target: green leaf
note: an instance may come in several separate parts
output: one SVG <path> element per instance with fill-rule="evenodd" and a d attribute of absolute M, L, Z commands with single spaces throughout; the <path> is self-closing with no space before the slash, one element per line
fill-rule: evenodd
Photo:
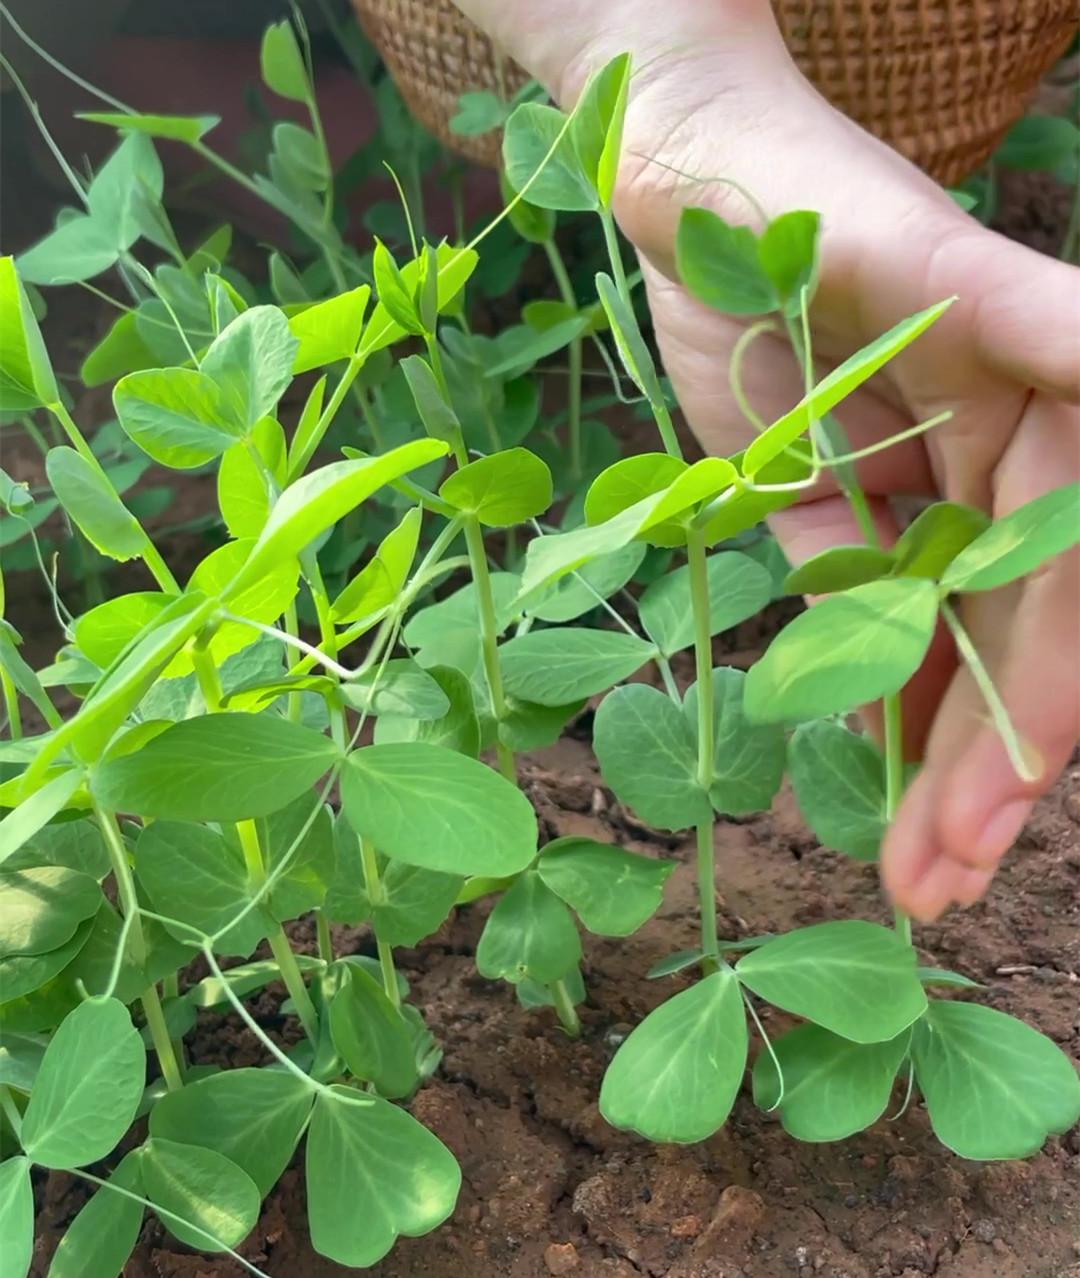
<path fill-rule="evenodd" d="M 926 986 L 936 984 L 966 988 L 981 988 L 980 983 L 959 973 L 940 968 L 920 966 L 917 970 L 919 978 Z"/>
<path fill-rule="evenodd" d="M 707 561 L 710 633 L 715 635 L 736 625 L 759 612 L 771 599 L 771 580 L 767 571 L 744 554 L 725 552 L 710 556 Z M 665 656 L 669 657 L 694 643 L 694 624 L 689 567 L 684 565 L 660 578 L 646 589 L 638 604 L 642 624 Z"/>
<path fill-rule="evenodd" d="M 174 724 L 133 754 L 108 760 L 98 768 L 91 787 L 99 802 L 111 810 L 135 812 L 148 817 L 195 821 L 236 821 L 268 815 L 310 789 L 338 758 L 337 748 L 325 735 L 285 719 L 264 715 L 218 713 Z"/>
<path fill-rule="evenodd" d="M 145 628 L 157 621 L 170 602 L 170 597 L 162 593 L 149 591 L 117 596 L 84 613 L 75 623 L 75 639 L 79 648 L 90 660 L 103 669 L 108 668 Z"/>
<path fill-rule="evenodd" d="M 222 401 L 230 426 L 246 436 L 260 419 L 272 414 L 281 396 L 292 380 L 293 363 L 301 346 L 283 313 L 278 307 L 266 305 L 250 307 L 231 321 L 215 339 L 203 358 L 200 367 L 201 374 L 215 381 L 222 392 Z"/>
<path fill-rule="evenodd" d="M 92 224 L 110 236 L 117 250 L 124 251 L 144 234 L 159 244 L 160 219 L 152 212 L 159 206 L 164 186 L 163 169 L 152 142 L 147 135 L 129 131 L 93 178 L 86 195 Z"/>
<path fill-rule="evenodd" d="M 487 920 L 476 951 L 476 966 L 481 975 L 491 980 L 504 979 L 513 984 L 528 979 L 547 985 L 562 978 L 582 960 L 580 936 L 573 918 L 566 906 L 533 869 L 519 876 L 498 902 Z"/>
<path fill-rule="evenodd" d="M 444 747 L 475 758 L 480 752 L 480 728 L 470 679 L 460 671 L 447 666 L 432 666 L 427 672 L 441 688 L 449 704 L 446 714 L 436 720 L 425 720 L 387 715 L 380 715 L 375 730 L 376 744 L 405 741 L 422 741 Z"/>
<path fill-rule="evenodd" d="M 627 52 L 616 56 L 590 77 L 574 108 L 571 129 L 572 140 L 584 169 L 597 192 L 604 208 L 611 208 L 615 189 L 631 75 L 631 57 Z"/>
<path fill-rule="evenodd" d="M 436 439 L 452 442 L 460 438 L 462 427 L 454 409 L 447 399 L 427 362 L 420 355 L 411 355 L 400 361 L 400 367 L 412 393 L 418 414 L 428 435 Z"/>
<path fill-rule="evenodd" d="M 181 1091 L 167 1093 L 150 1112 L 149 1132 L 154 1143 L 160 1139 L 203 1147 L 217 1152 L 240 1167 L 255 1183 L 262 1198 L 268 1194 L 286 1168 L 297 1145 L 311 1109 L 314 1091 L 289 1071 L 276 1068 L 242 1068 L 223 1071 L 186 1085 Z"/>
<path fill-rule="evenodd" d="M 59 395 L 49 358 L 28 298 L 16 272 L 13 258 L 4 255 L 0 260 L 0 412 L 25 412 L 58 401 Z"/>
<path fill-rule="evenodd" d="M 554 212 L 540 207 L 523 198 L 512 204 L 515 199 L 515 192 L 504 172 L 500 170 L 500 188 L 504 204 L 510 207 L 509 220 L 515 231 L 527 242 L 535 244 L 542 244 L 550 240 L 554 235 L 557 220 Z"/>
<path fill-rule="evenodd" d="M 471 676 L 480 668 L 481 658 L 478 620 L 479 606 L 474 585 L 470 583 L 446 598 L 416 612 L 406 625 L 403 633 L 407 645 L 419 650 L 418 659 L 423 666 L 450 666 Z M 501 633 L 518 612 L 515 604 L 520 579 L 514 573 L 493 572 L 490 579 L 495 605 L 497 630 Z"/>
<path fill-rule="evenodd" d="M 229 411 L 224 392 L 214 380 L 201 371 L 178 367 L 163 369 L 152 369 L 130 373 L 119 381 L 113 391 L 113 404 L 121 425 L 129 437 L 149 456 L 163 465 L 178 469 L 194 469 L 221 455 L 246 433 L 243 428 L 235 423 Z"/>
<path fill-rule="evenodd" d="M 71 939 L 82 922 L 95 914 L 102 903 L 102 891 L 94 878 L 76 870 L 58 866 L 35 866 L 24 869 L 0 871 L 0 958 L 15 954 L 38 955 L 63 945 Z"/>
<path fill-rule="evenodd" d="M 515 752 L 525 752 L 543 749 L 553 745 L 558 741 L 566 724 L 583 709 L 586 700 L 580 699 L 565 705 L 552 707 L 539 705 L 509 696 L 506 700 L 506 713 L 497 725 L 497 738 Z"/>
<path fill-rule="evenodd" d="M 817 282 L 818 250 L 821 217 L 817 212 L 800 210 L 783 214 L 769 222 L 760 236 L 757 247 L 760 264 L 788 315 L 793 317 L 801 315 L 801 297 L 805 288 L 811 298 Z"/>
<path fill-rule="evenodd" d="M 994 155 L 994 161 L 1007 168 L 1030 171 L 1053 171 L 1071 162 L 1075 165 L 1080 143 L 1080 129 L 1073 120 L 1065 116 L 1030 114 L 1015 123 Z"/>
<path fill-rule="evenodd" d="M 357 1105 L 357 1092 L 335 1085 L 330 1096 L 322 1094 L 317 1101 L 307 1139 L 306 1170 L 310 1235 L 315 1252 L 341 1264 L 358 1267 L 372 1266 L 390 1251 L 398 1236 L 419 1237 L 440 1225 L 453 1213 L 461 1183 L 461 1172 L 450 1150 L 405 1111 L 381 1099 L 371 1097 L 371 1105 Z M 358 1202 L 365 1204 L 362 1213 L 355 1210 Z"/>
<path fill-rule="evenodd" d="M 646 824 L 663 829 L 678 830 L 712 819 L 712 805 L 698 782 L 696 736 L 684 711 L 662 692 L 641 683 L 616 689 L 605 698 L 596 713 L 593 729 L 593 746 L 603 777 L 621 802 L 633 810 Z"/>
<path fill-rule="evenodd" d="M 248 907 L 257 885 L 251 884 L 242 853 L 217 832 L 204 826 L 159 819 L 144 828 L 137 841 L 135 864 L 138 881 L 157 911 L 212 936 Z M 247 957 L 273 929 L 273 921 L 262 906 L 254 908 L 214 943 L 216 952 Z M 187 945 L 194 944 L 189 930 L 165 925 L 172 935 Z"/>
<path fill-rule="evenodd" d="M 460 875 L 447 874 L 394 861 L 387 865 L 382 877 L 380 899 L 370 905 L 372 926 L 379 940 L 391 945 L 411 947 L 437 930 L 448 916 L 456 901 L 464 880 Z"/>
<path fill-rule="evenodd" d="M 942 590 L 946 592 L 974 592 L 994 589 L 1027 575 L 1044 563 L 1080 542 L 1080 481 L 1049 492 L 997 520 L 953 559 L 941 580 Z"/>
<path fill-rule="evenodd" d="M 510 640 L 499 648 L 500 663 L 506 691 L 513 696 L 545 706 L 561 706 L 594 695 L 629 677 L 656 655 L 656 647 L 636 636 L 619 631 L 574 628 L 533 631 Z"/>
<path fill-rule="evenodd" d="M 603 1079 L 599 1107 L 605 1119 L 617 1128 L 629 1129 L 657 1142 L 695 1143 L 712 1135 L 725 1123 L 743 1079 L 748 1045 L 746 1021 L 739 985 L 730 970 L 720 970 L 668 1000 L 649 1015 L 620 1046 Z"/>
<path fill-rule="evenodd" d="M 895 1079 L 911 1038 L 907 1029 L 890 1041 L 872 1044 L 854 1043 L 812 1024 L 797 1027 L 772 1043 L 783 1077 L 782 1091 L 775 1064 L 768 1050 L 761 1050 L 753 1070 L 754 1103 L 767 1110 L 778 1109 L 785 1130 L 796 1139 L 808 1142 L 825 1142 L 842 1140 L 870 1126 L 882 1116 L 889 1102 Z"/>
<path fill-rule="evenodd" d="M 85 779 L 79 769 L 71 769 L 55 776 L 16 807 L 0 820 L 0 865 L 52 820 L 67 804 Z"/>
<path fill-rule="evenodd" d="M 126 1155 L 112 1173 L 107 1183 L 98 1188 L 61 1237 L 48 1271 L 48 1278 L 114 1278 L 121 1274 L 136 1244 L 143 1220 L 144 1209 L 142 1204 L 109 1187 L 114 1186 L 141 1195 L 141 1154 L 136 1151 Z"/>
<path fill-rule="evenodd" d="M 590 323 L 589 316 L 574 313 L 563 321 L 537 330 L 526 324 L 506 330 L 497 337 L 497 361 L 484 369 L 484 376 L 489 379 L 511 380 L 528 372 L 540 361 L 563 349 L 586 332 Z"/>
<path fill-rule="evenodd" d="M 217 496 L 223 519 L 231 535 L 236 538 L 256 538 L 265 526 L 276 494 L 272 493 L 267 477 L 268 472 L 278 488 L 283 487 L 286 479 L 286 443 L 283 429 L 275 419 L 268 417 L 256 423 L 248 440 L 234 444 L 222 456 L 217 478 Z M 264 462 L 261 466 L 252 451 Z"/>
<path fill-rule="evenodd" d="M 598 607 L 600 599 L 607 599 L 631 580 L 641 565 L 647 551 L 645 543 L 631 542 L 611 554 L 598 557 L 575 573 L 561 578 L 529 608 L 530 614 L 543 621 L 559 623 L 574 620 Z"/>
<path fill-rule="evenodd" d="M 77 113 L 77 118 L 127 131 L 142 133 L 155 137 L 180 141 L 193 145 L 220 122 L 220 117 L 212 115 L 196 116 L 186 116 L 151 114 L 94 112 Z"/>
<path fill-rule="evenodd" d="M 143 1044 L 124 1005 L 114 998 L 84 1002 L 66 1016 L 48 1046 L 24 1116 L 20 1143 L 29 1158 L 43 1167 L 66 1170 L 96 1162 L 112 1151 L 132 1123 L 145 1083 L 146 1058 Z"/>
<path fill-rule="evenodd" d="M 373 256 L 372 269 L 379 303 L 404 332 L 417 336 L 424 335 L 425 327 L 418 311 L 416 292 L 405 281 L 391 253 L 381 241 L 376 240 Z M 415 282 L 418 288 L 421 281 L 423 256 L 416 258 L 417 273 Z"/>
<path fill-rule="evenodd" d="M 154 367 L 158 360 L 139 332 L 137 313 L 128 311 L 121 314 L 106 334 L 86 356 L 78 373 L 85 386 L 92 388 L 111 382 L 128 373 Z"/>
<path fill-rule="evenodd" d="M 423 517 L 421 507 L 413 507 L 407 511 L 399 523 L 381 542 L 374 556 L 335 599 L 331 609 L 331 617 L 339 625 L 351 624 L 378 613 L 395 601 L 405 584 L 415 558 Z"/>
<path fill-rule="evenodd" d="M 355 708 L 376 716 L 386 714 L 409 717 L 426 721 L 439 720 L 450 711 L 450 703 L 440 684 L 426 671 L 411 660 L 402 658 L 389 661 L 365 675 L 341 684 L 341 690 L 346 702 Z"/>
<path fill-rule="evenodd" d="M 786 750 L 783 729 L 770 725 L 756 725 L 748 721 L 743 706 L 747 676 L 743 672 L 723 666 L 712 671 L 714 704 L 714 760 L 709 794 L 712 805 L 717 811 L 731 815 L 741 815 L 768 809 L 780 786 L 784 771 Z M 698 687 L 697 683 L 688 690 L 683 708 L 688 727 L 697 723 L 697 705 Z"/>
<path fill-rule="evenodd" d="M 27 1278 L 34 1252 L 34 1205 L 29 1162 L 25 1157 L 15 1156 L 0 1163 L 0 1235 L 5 1241 L 3 1263 L 4 1278 Z"/>
<path fill-rule="evenodd" d="M 289 328 L 300 344 L 295 356 L 292 372 L 297 375 L 353 356 L 359 345 L 365 314 L 371 291 L 367 284 L 305 308 L 289 318 Z"/>
<path fill-rule="evenodd" d="M 846 590 L 874 581 L 889 574 L 896 566 L 894 554 L 866 545 L 833 546 L 814 556 L 788 573 L 784 582 L 784 592 L 790 594 L 823 595 Z"/>
<path fill-rule="evenodd" d="M 507 116 L 507 104 L 494 92 L 486 90 L 461 93 L 458 99 L 458 112 L 449 119 L 449 130 L 457 136 L 479 136 L 501 127 Z"/>
<path fill-rule="evenodd" d="M 545 885 L 575 911 L 589 932 L 609 936 L 629 936 L 645 923 L 661 905 L 665 883 L 675 867 L 675 863 L 661 861 L 587 838 L 565 837 L 546 844 L 538 864 L 538 873 Z"/>
<path fill-rule="evenodd" d="M 148 538 L 137 520 L 126 507 L 103 473 L 72 448 L 63 446 L 50 449 L 46 459 L 46 471 L 50 485 L 65 511 L 88 540 L 102 553 L 122 562 L 138 557 L 148 548 Z"/>
<path fill-rule="evenodd" d="M 221 1251 L 242 1241 L 256 1224 L 261 1198 L 256 1184 L 236 1163 L 214 1150 L 189 1143 L 154 1137 L 145 1143 L 141 1151 L 141 1170 L 146 1197 L 152 1202 L 167 1230 L 179 1241 L 203 1251 Z"/>
<path fill-rule="evenodd" d="M 887 928 L 859 920 L 845 920 L 809 926 L 773 939 L 741 958 L 735 969 L 740 981 L 763 999 L 857 1043 L 874 1043 L 892 1039 L 925 1012 L 926 998 L 916 973 L 915 954 L 910 945 Z"/>
<path fill-rule="evenodd" d="M 757 237 L 749 227 L 731 225 L 713 211 L 704 208 L 692 207 L 682 210 L 676 238 L 676 264 L 679 277 L 692 295 L 712 308 L 733 315 L 761 315 L 777 310 L 778 300 L 773 283 L 759 255 Z"/>
<path fill-rule="evenodd" d="M 823 378 L 802 401 L 755 439 L 747 449 L 743 461 L 743 474 L 755 478 L 764 466 L 778 456 L 808 430 L 813 420 L 821 418 L 889 362 L 942 316 L 955 299 L 947 299 L 903 321 L 839 365 Z"/>
<path fill-rule="evenodd" d="M 820 842 L 827 847 L 865 861 L 876 861 L 887 826 L 884 761 L 877 747 L 866 737 L 853 732 L 837 722 L 819 721 L 800 726 L 790 741 L 788 758 L 791 781 L 801 812 Z"/>
<path fill-rule="evenodd" d="M 296 555 L 379 489 L 407 472 L 445 455 L 447 444 L 436 440 L 416 440 L 389 451 L 381 456 L 333 463 L 315 470 L 290 485 L 276 502 L 245 567 L 230 586 L 226 600 L 261 577 L 274 564 Z"/>
<path fill-rule="evenodd" d="M 443 243 L 436 250 L 438 271 L 437 298 L 439 311 L 444 313 L 455 300 L 476 268 L 479 258 L 474 250 Z M 410 330 L 397 322 L 380 299 L 364 332 L 359 355 L 365 357 L 403 338 Z M 410 295 L 419 282 L 421 266 L 419 258 L 401 268 L 400 277 L 405 290 Z"/>
<path fill-rule="evenodd" d="M 76 213 L 58 225 L 56 229 L 19 256 L 17 265 L 20 277 L 26 283 L 53 286 L 85 281 L 98 275 L 115 265 L 120 253 L 112 228 L 88 215 Z"/>
<path fill-rule="evenodd" d="M 747 676 L 745 707 L 751 722 L 800 722 L 854 710 L 866 703 L 899 691 L 920 666 L 932 640 L 939 602 L 934 584 L 922 578 L 900 578 L 878 581 L 824 599 L 785 627 Z"/>
<path fill-rule="evenodd" d="M 758 491 L 746 489 L 725 500 L 706 524 L 704 531 L 706 544 L 712 546 L 738 536 L 756 527 L 771 514 L 795 504 L 802 496 L 801 491 L 788 488 L 780 491 Z M 810 448 L 806 441 L 798 441 L 763 467 L 755 476 L 755 484 L 788 485 L 806 480 L 811 474 Z M 744 454 L 734 456 L 731 460 L 737 467 L 742 465 Z"/>
<path fill-rule="evenodd" d="M 645 342 L 632 309 L 627 305 L 610 276 L 602 272 L 596 275 L 595 280 L 598 296 L 611 329 L 622 364 L 628 376 L 652 405 L 665 405 L 665 399 L 653 359 Z"/>
<path fill-rule="evenodd" d="M 646 974 L 646 979 L 653 980 L 675 974 L 699 963 L 705 955 L 701 949 L 678 951 L 657 962 L 651 966 Z"/>
<path fill-rule="evenodd" d="M 263 35 L 260 52 L 260 68 L 263 82 L 278 95 L 294 101 L 305 102 L 311 95 L 306 65 L 292 26 L 286 18 L 267 27 Z"/>
<path fill-rule="evenodd" d="M 925 1099 L 934 1132 L 942 1143 L 962 1157 L 977 1160 L 1025 1158 L 1037 1153 L 1049 1135 L 1067 1131 L 1080 1117 L 1080 1081 L 1075 1066 L 1056 1044 L 1021 1021 L 993 1009 L 974 1004 L 934 1000 L 915 1029 L 912 1044 L 917 1083 Z"/>
<path fill-rule="evenodd" d="M 330 883 L 334 876 L 336 855 L 334 843 L 332 814 L 327 806 L 310 793 L 305 793 L 291 803 L 259 821 L 258 831 L 268 876 L 274 876 L 274 884 L 267 898 L 267 909 L 273 919 L 284 923 L 323 904 Z M 278 868 L 287 861 L 284 871 Z"/>
<path fill-rule="evenodd" d="M 512 448 L 470 463 L 452 473 L 439 488 L 440 496 L 462 513 L 475 517 L 480 523 L 490 527 L 510 527 L 546 512 L 553 499 L 552 477 L 547 465 L 533 453 L 523 448 Z"/>
<path fill-rule="evenodd" d="M 538 207 L 558 211 L 580 211 L 597 210 L 600 206 L 599 196 L 574 146 L 566 116 L 556 108 L 536 103 L 523 103 L 513 111 L 506 123 L 503 139 L 503 165 L 507 180 L 515 192 L 524 192 L 530 203 Z"/>
<path fill-rule="evenodd" d="M 955 502 L 939 502 L 922 511 L 900 536 L 892 551 L 897 575 L 923 577 L 936 580 L 942 576 L 954 558 L 991 525 L 989 517 L 978 509 Z"/>
<path fill-rule="evenodd" d="M 530 802 L 516 787 L 482 763 L 429 743 L 419 741 L 375 745 L 356 750 L 349 756 L 341 781 L 342 806 L 352 827 L 388 857 L 410 864 L 458 875 L 509 875 L 524 869 L 536 854 L 537 822 Z"/>
<path fill-rule="evenodd" d="M 361 968 L 342 963 L 337 965 L 341 980 L 329 1007 L 330 1028 L 335 1047 L 354 1077 L 373 1084 L 380 1095 L 395 1098 L 409 1096 L 420 1082 L 414 1054 L 411 1029 L 399 1010 L 390 1000 L 376 980 Z"/>
<path fill-rule="evenodd" d="M 3 1041 L 0 1045 L 0 1084 L 28 1094 L 41 1065 L 48 1042 L 43 1036 L 13 1033 L 5 1029 Z M 4 993 L 5 1001 L 10 999 L 5 967 Z"/>

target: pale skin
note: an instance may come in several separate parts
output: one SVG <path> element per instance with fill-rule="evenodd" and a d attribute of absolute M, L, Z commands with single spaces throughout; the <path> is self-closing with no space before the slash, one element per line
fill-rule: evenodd
<path fill-rule="evenodd" d="M 767 0 L 544 0 L 454 0 L 569 108 L 591 71 L 625 50 L 635 63 L 615 210 L 622 229 L 639 252 L 663 359 L 690 425 L 706 450 L 725 455 L 744 445 L 750 431 L 731 397 L 729 355 L 744 325 L 701 306 L 676 281 L 672 246 L 680 208 L 703 204 L 730 220 L 755 224 L 754 211 L 730 185 L 688 181 L 653 161 L 702 178 L 727 177 L 753 193 L 771 217 L 791 209 L 817 209 L 823 216 L 822 276 L 811 314 L 816 353 L 825 364 L 845 357 L 902 318 L 954 293 L 960 299 L 946 317 L 840 414 L 854 448 L 862 448 L 950 408 L 949 424 L 866 460 L 859 472 L 883 540 L 894 540 L 899 526 L 890 499 L 904 495 L 965 501 L 998 516 L 1080 476 L 1080 272 L 1008 241 L 966 216 L 934 182 L 826 104 L 787 56 Z M 1080 553 L 1073 551 L 1013 588 L 966 598 L 961 613 L 1024 742 L 1036 780 L 1018 777 L 950 640 L 942 633 L 904 699 L 908 751 L 925 765 L 905 796 L 882 852 L 883 881 L 896 906 L 924 922 L 982 897 L 1037 800 L 1060 776 L 1080 735 Z M 772 522 L 790 560 L 798 563 L 830 546 L 863 540 L 845 499 L 825 482 Z M 743 376 L 749 399 L 765 420 L 776 418 L 801 395 L 801 376 L 783 336 L 765 334 L 751 345 Z"/>

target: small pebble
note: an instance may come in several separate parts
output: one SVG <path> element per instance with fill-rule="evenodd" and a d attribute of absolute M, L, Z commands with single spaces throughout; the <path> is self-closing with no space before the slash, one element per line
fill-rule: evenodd
<path fill-rule="evenodd" d="M 563 1244 L 551 1244 L 545 1249 L 544 1256 L 545 1266 L 550 1274 L 557 1276 L 570 1274 L 578 1267 L 580 1260 L 577 1250 L 572 1243 L 567 1242 Z"/>
<path fill-rule="evenodd" d="M 973 1236 L 979 1241 L 986 1244 L 991 1244 L 997 1236 L 997 1228 L 993 1221 L 982 1218 L 973 1222 L 971 1231 Z"/>
<path fill-rule="evenodd" d="M 686 1215 L 675 1220 L 671 1227 L 670 1232 L 674 1237 L 685 1238 L 697 1237 L 701 1232 L 703 1227 L 701 1219 L 695 1215 Z"/>

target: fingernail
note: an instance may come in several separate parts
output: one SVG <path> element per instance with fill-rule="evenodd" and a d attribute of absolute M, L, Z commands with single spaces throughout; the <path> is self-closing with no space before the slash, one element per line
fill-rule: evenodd
<path fill-rule="evenodd" d="M 1015 799 L 996 810 L 986 823 L 973 849 L 979 860 L 989 863 L 996 862 L 1013 845 L 1023 828 L 1032 810 L 1032 801 L 1025 799 Z"/>

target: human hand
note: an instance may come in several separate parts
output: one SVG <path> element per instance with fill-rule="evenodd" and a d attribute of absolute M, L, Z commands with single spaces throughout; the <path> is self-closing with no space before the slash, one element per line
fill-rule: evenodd
<path fill-rule="evenodd" d="M 818 210 L 823 222 L 821 279 L 811 316 L 816 356 L 827 363 L 841 360 L 904 317 L 955 293 L 960 299 L 951 311 L 838 414 L 856 450 L 948 409 L 955 415 L 946 426 L 867 458 L 858 471 L 884 542 L 899 533 L 889 499 L 905 494 L 974 504 L 997 516 L 1080 476 L 1080 273 L 1001 238 L 963 213 L 930 179 L 830 107 L 792 65 L 764 0 L 720 0 L 715 4 L 623 0 L 590 14 L 573 4 L 526 5 L 460 0 L 460 5 L 570 106 L 590 71 L 630 45 L 636 63 L 615 210 L 622 229 L 639 251 L 661 351 L 689 423 L 706 451 L 727 454 L 744 445 L 749 434 L 730 390 L 729 357 L 746 324 L 698 304 L 676 280 L 673 243 L 681 207 L 706 205 L 729 221 L 754 223 L 756 215 L 732 182 L 753 194 L 771 216 L 797 207 Z M 884 882 L 897 905 L 923 921 L 980 898 L 1039 795 L 1053 785 L 1080 735 L 1080 554 L 1071 552 L 1021 584 L 963 600 L 961 614 L 1027 746 L 1037 781 L 1017 777 L 971 676 L 942 633 L 905 696 L 907 748 L 925 761 L 888 834 L 881 858 Z M 830 546 L 862 541 L 850 507 L 833 482 L 824 481 L 771 523 L 787 554 L 796 564 Z M 767 422 L 780 416 L 802 394 L 801 373 L 781 335 L 761 335 L 749 346 L 742 372 L 748 399 Z"/>

